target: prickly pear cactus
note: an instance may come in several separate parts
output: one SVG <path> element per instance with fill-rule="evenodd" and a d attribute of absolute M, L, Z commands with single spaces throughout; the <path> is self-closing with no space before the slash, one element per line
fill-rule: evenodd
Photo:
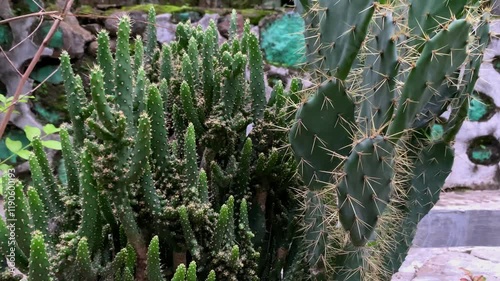
<path fill-rule="evenodd" d="M 453 155 L 450 144 L 467 113 L 467 100 L 476 82 L 483 51 L 489 39 L 488 11 L 477 1 L 433 1 L 429 0 L 385 1 L 360 0 L 318 1 L 301 0 L 296 2 L 306 21 L 307 55 L 309 66 L 317 81 L 317 86 L 309 97 L 298 109 L 289 137 L 298 165 L 299 172 L 307 186 L 304 196 L 305 250 L 311 273 L 315 280 L 389 280 L 391 275 L 398 270 L 410 246 L 417 224 L 439 198 L 439 192 L 451 168 Z M 450 111 L 448 119 L 441 116 L 446 110 Z"/>
<path fill-rule="evenodd" d="M 61 130 L 62 149 L 68 182 L 62 186 L 54 176 L 38 139 L 33 140 L 34 153 L 30 160 L 33 182 L 25 195 L 21 183 L 17 183 L 5 206 L 15 205 L 5 220 L 0 220 L 0 252 L 5 255 L 10 254 L 8 220 L 14 215 L 18 222 L 14 226 L 16 267 L 32 280 L 216 280 L 281 280 L 283 275 L 293 279 L 297 272 L 303 272 L 300 252 L 291 246 L 299 228 L 296 219 L 298 206 L 295 191 L 301 188 L 293 155 L 285 150 L 290 119 L 288 115 L 289 98 L 299 90 L 297 80 L 292 92 L 286 92 L 281 84 L 276 85 L 269 103 L 265 97 L 263 62 L 256 37 L 250 33 L 248 22 L 241 40 L 235 37 L 219 48 L 216 27 L 213 20 L 205 31 L 186 24 L 179 24 L 176 43 L 157 47 L 154 26 L 155 13 L 152 9 L 149 14 L 150 24 L 145 45 L 140 37 L 130 46 L 130 18 L 124 17 L 119 21 L 116 54 L 111 54 L 108 34 L 102 31 L 98 36 L 97 65 L 91 70 L 89 90 L 85 91 L 81 78 L 73 73 L 68 55 L 64 53 L 61 60 L 72 123 Z"/>

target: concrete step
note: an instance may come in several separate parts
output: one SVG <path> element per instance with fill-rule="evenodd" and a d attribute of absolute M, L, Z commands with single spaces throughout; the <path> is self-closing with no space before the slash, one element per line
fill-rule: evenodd
<path fill-rule="evenodd" d="M 391 281 L 458 281 L 466 276 L 463 269 L 470 271 L 475 276 L 483 275 L 489 281 L 500 281 L 500 190 L 493 190 L 477 191 L 468 190 L 464 191 L 455 191 L 442 193 L 439 201 L 418 226 L 417 232 L 413 242 L 413 246 L 398 273 L 393 277 Z"/>
<path fill-rule="evenodd" d="M 468 190 L 466 191 L 454 191 L 441 193 L 440 200 L 429 213 L 418 225 L 417 232 L 413 242 L 414 247 L 460 247 L 475 246 L 500 247 L 500 190 Z"/>
<path fill-rule="evenodd" d="M 458 281 L 466 277 L 463 269 L 470 271 L 475 276 L 483 275 L 487 281 L 500 281 L 500 247 L 460 247 L 442 248 L 414 248 L 410 249 L 409 253 L 399 272 L 393 276 L 392 281 Z"/>

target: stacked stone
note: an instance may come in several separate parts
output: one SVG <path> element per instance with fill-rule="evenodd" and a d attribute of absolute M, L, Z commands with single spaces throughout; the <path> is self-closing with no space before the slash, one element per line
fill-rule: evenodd
<path fill-rule="evenodd" d="M 465 187 L 473 189 L 498 189 L 500 184 L 500 110 L 500 40 L 495 34 L 500 34 L 500 21 L 493 21 L 490 27 L 491 37 L 490 43 L 485 52 L 479 75 L 480 77 L 470 100 L 468 116 L 456 137 L 455 150 L 455 159 L 452 171 L 446 181 L 445 188 L 450 188 Z"/>

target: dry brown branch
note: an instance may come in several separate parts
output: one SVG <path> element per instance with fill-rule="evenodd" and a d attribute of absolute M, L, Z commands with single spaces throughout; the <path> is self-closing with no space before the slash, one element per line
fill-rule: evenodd
<path fill-rule="evenodd" d="M 59 16 L 55 17 L 54 16 L 55 20 L 50 29 L 48 33 L 39 47 L 33 59 L 24 73 L 19 84 L 15 92 L 12 103 L 9 107 L 0 125 L 0 138 L 2 137 L 7 126 L 15 106 L 21 94 L 24 85 L 27 81 L 31 73 L 40 59 L 41 55 L 59 26 L 60 23 L 64 18 L 69 11 L 73 3 L 73 0 L 66 0 L 64 8 L 62 12 Z"/>

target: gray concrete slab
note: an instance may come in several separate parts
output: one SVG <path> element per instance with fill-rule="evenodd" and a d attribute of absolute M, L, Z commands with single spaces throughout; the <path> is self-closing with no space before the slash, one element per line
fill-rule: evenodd
<path fill-rule="evenodd" d="M 466 277 L 463 268 L 469 271 L 475 276 L 483 275 L 489 281 L 500 281 L 500 247 L 456 247 L 452 248 L 411 248 L 409 254 L 399 271 L 392 279 L 392 281 L 458 281 L 462 278 Z"/>
<path fill-rule="evenodd" d="M 500 209 L 500 190 L 493 190 L 475 191 L 469 190 L 460 192 L 445 192 L 441 194 L 441 198 L 439 202 L 419 224 L 415 238 L 413 242 L 414 247 L 450 247 L 473 246 L 479 246 L 500 247 Z"/>

